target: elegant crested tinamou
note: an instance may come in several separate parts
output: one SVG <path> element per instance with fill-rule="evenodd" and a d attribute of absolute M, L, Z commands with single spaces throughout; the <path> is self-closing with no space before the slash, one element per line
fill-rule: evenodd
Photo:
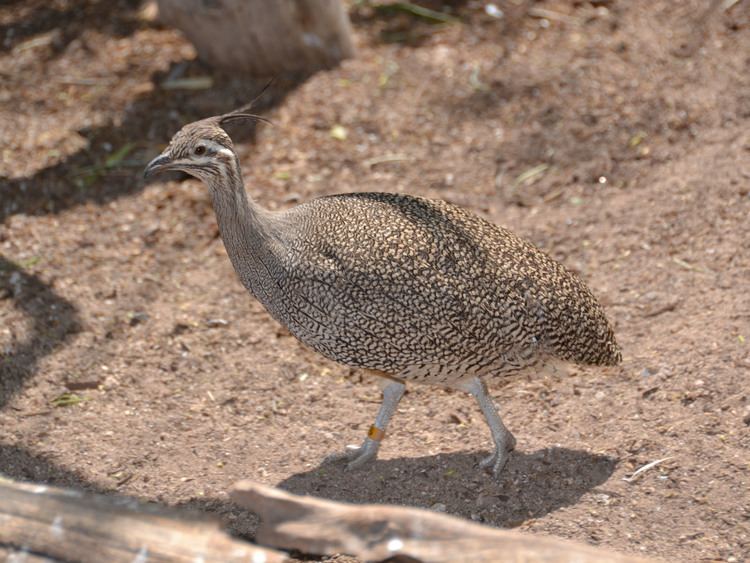
<path fill-rule="evenodd" d="M 474 395 L 489 426 L 496 450 L 481 465 L 500 473 L 516 441 L 503 424 L 484 382 L 561 362 L 613 366 L 621 361 L 621 352 L 600 304 L 579 278 L 530 243 L 468 211 L 442 201 L 390 193 L 353 193 L 321 197 L 277 213 L 264 209 L 249 197 L 244 188 L 239 160 L 224 126 L 230 121 L 259 117 L 239 111 L 186 124 L 173 138 L 168 147 L 146 167 L 146 175 L 167 170 L 180 170 L 201 180 L 208 188 L 223 242 L 241 282 L 296 338 L 325 356 L 346 365 L 369 369 L 383 377 L 383 402 L 362 446 L 341 456 L 349 459 L 349 467 L 361 466 L 375 458 L 389 422 L 402 396 L 407 381 L 460 389 Z"/>

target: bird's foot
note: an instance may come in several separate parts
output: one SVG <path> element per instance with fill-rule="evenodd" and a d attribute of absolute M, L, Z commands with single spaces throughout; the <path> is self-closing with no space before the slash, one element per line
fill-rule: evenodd
<path fill-rule="evenodd" d="M 324 463 L 338 462 L 343 460 L 348 461 L 346 468 L 350 470 L 362 467 L 377 458 L 380 442 L 367 438 L 361 446 L 355 446 L 351 445 L 347 447 L 346 451 L 331 454 L 325 458 Z"/>
<path fill-rule="evenodd" d="M 514 450 L 516 444 L 516 440 L 513 435 L 508 432 L 503 443 L 497 444 L 493 454 L 480 461 L 479 466 L 483 469 L 487 469 L 491 468 L 494 476 L 498 477 L 510 457 L 510 452 Z"/>

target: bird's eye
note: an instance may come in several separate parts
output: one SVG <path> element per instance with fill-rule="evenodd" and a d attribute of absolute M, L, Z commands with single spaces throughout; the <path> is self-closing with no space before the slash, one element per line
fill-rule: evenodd
<path fill-rule="evenodd" d="M 199 155 L 203 155 L 206 151 L 206 147 L 202 145 L 198 145 L 194 150 L 194 154 Z"/>

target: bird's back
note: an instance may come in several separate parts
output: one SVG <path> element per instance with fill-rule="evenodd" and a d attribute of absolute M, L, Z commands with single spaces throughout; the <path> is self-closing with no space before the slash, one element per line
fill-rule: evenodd
<path fill-rule="evenodd" d="M 361 193 L 323 197 L 293 208 L 281 216 L 274 274 L 279 292 L 265 304 L 299 339 L 331 358 L 347 364 L 403 374 L 416 378 L 447 380 L 465 376 L 511 373 L 551 359 L 588 364 L 612 365 L 620 361 L 620 353 L 611 328 L 599 303 L 580 279 L 532 245 L 508 231 L 446 202 L 388 193 Z"/>

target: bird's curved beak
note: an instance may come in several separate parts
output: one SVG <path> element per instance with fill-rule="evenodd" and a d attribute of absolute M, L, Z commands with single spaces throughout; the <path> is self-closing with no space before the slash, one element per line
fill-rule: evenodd
<path fill-rule="evenodd" d="M 169 169 L 172 162 L 171 157 L 165 154 L 161 154 L 152 160 L 146 167 L 144 171 L 144 178 L 148 178 L 157 173 Z"/>

